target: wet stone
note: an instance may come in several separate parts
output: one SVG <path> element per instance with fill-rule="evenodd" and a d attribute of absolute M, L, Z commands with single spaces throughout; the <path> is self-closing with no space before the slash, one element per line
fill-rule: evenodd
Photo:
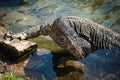
<path fill-rule="evenodd" d="M 0 13 L 0 17 L 2 17 L 6 16 L 6 13 Z"/>
<path fill-rule="evenodd" d="M 3 74 L 5 72 L 6 68 L 4 63 L 0 60 L 0 74 Z"/>
<path fill-rule="evenodd" d="M 29 41 L 24 40 L 22 41 L 15 40 L 11 41 L 6 41 L 8 40 L 4 41 L 0 41 L 0 49 L 5 56 L 6 58 L 7 59 L 13 62 L 17 62 L 22 61 L 28 58 L 28 56 L 29 58 L 31 54 L 32 55 L 35 51 L 37 47 L 37 44 Z"/>

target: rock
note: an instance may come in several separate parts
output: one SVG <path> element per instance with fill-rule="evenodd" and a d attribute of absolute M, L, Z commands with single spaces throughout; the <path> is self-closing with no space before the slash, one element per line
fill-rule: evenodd
<path fill-rule="evenodd" d="M 64 65 L 69 66 L 76 68 L 75 69 L 80 70 L 82 70 L 80 71 L 85 73 L 85 65 L 82 63 L 78 61 L 70 60 L 69 60 L 64 63 L 66 64 Z"/>
<path fill-rule="evenodd" d="M 0 17 L 2 17 L 6 16 L 6 13 L 0 13 Z"/>
<path fill-rule="evenodd" d="M 17 62 L 22 61 L 29 57 L 29 56 L 33 54 L 37 47 L 37 44 L 29 41 L 24 40 L 22 41 L 14 40 L 12 41 L 0 41 L 0 49 L 7 59 L 13 62 Z"/>
<path fill-rule="evenodd" d="M 106 75 L 103 79 L 104 80 L 117 80 L 117 76 L 114 74 L 110 74 Z"/>
<path fill-rule="evenodd" d="M 59 68 L 71 67 L 78 71 L 83 72 L 81 73 L 86 73 L 85 70 L 86 72 L 85 65 L 84 64 L 78 61 L 70 60 L 68 60 L 62 64 L 59 64 L 58 67 Z"/>
<path fill-rule="evenodd" d="M 18 33 L 25 30 L 26 28 L 30 28 L 31 25 L 36 25 L 41 23 L 41 21 L 37 16 L 33 15 L 25 15 L 28 13 L 25 13 L 27 9 L 27 11 L 28 11 L 32 8 L 28 7 L 24 9 L 24 7 L 21 7 L 17 10 L 19 11 L 13 11 L 8 13 L 10 14 L 8 14 L 2 18 L 2 23 L 4 23 L 10 30 Z"/>
<path fill-rule="evenodd" d="M 6 24 L 0 23 L 0 40 L 4 39 L 3 38 L 4 32 L 5 34 L 8 30 L 5 25 Z"/>
<path fill-rule="evenodd" d="M 57 80 L 79 80 L 86 76 L 86 70 L 85 65 L 78 61 L 77 60 L 74 56 L 67 51 L 63 50 L 65 51 L 60 51 L 56 53 L 54 53 L 52 52 L 53 57 L 52 55 L 53 65 L 54 63 L 53 68 L 53 69 L 58 77 L 57 76 Z"/>
<path fill-rule="evenodd" d="M 4 73 L 6 69 L 5 65 L 0 59 L 0 74 Z"/>
<path fill-rule="evenodd" d="M 29 0 L 21 0 L 21 4 L 24 4 L 29 2 Z"/>

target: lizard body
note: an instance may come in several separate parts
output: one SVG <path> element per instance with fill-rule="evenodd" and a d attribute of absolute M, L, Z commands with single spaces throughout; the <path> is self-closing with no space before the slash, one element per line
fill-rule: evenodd
<path fill-rule="evenodd" d="M 44 24 L 36 26 L 33 27 L 28 30 L 25 30 L 25 31 L 18 34 L 12 35 L 13 38 L 15 38 L 15 37 L 23 39 L 36 37 L 40 35 L 50 35 L 50 36 L 53 40 L 54 41 L 60 46 L 65 49 L 69 50 L 76 58 L 83 58 L 90 53 L 99 49 L 112 49 L 116 48 L 120 49 L 120 34 L 117 33 L 101 25 L 90 20 L 85 19 L 76 17 L 74 16 L 69 16 L 65 17 L 61 17 L 57 19 L 52 23 L 54 24 Z"/>

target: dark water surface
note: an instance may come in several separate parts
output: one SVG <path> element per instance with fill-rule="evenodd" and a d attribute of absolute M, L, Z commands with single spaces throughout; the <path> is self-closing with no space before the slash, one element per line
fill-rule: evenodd
<path fill-rule="evenodd" d="M 9 29 L 15 32 L 20 32 L 27 28 L 28 28 L 32 25 L 35 25 L 48 22 L 49 23 L 51 23 L 56 19 L 61 16 L 76 16 L 85 18 L 90 19 L 113 30 L 117 32 L 120 32 L 120 0 L 30 0 L 27 4 L 21 5 L 23 4 L 19 4 L 21 0 L 0 0 L 0 23 L 4 23 Z M 27 76 L 30 76 L 35 78 L 38 80 L 57 80 L 55 79 L 62 80 L 80 80 L 78 79 L 87 80 L 120 80 L 120 51 L 118 50 L 108 51 L 110 50 L 100 50 L 90 55 L 89 56 L 82 60 L 77 60 L 85 64 L 86 72 L 85 77 L 83 77 L 82 72 L 78 71 L 77 70 L 70 67 L 59 69 L 54 68 L 54 65 L 56 65 L 55 61 L 59 61 L 60 57 L 57 59 L 53 57 L 56 57 L 50 53 L 52 52 L 47 51 L 43 52 L 47 54 L 43 55 L 35 54 L 36 55 L 32 56 L 25 68 L 25 72 Z"/>
<path fill-rule="evenodd" d="M 66 56 L 68 57 L 68 55 L 63 55 L 61 56 L 60 54 L 54 55 L 47 51 L 44 51 L 47 53 L 43 55 L 38 55 L 40 54 L 39 52 L 32 56 L 31 58 L 25 67 L 25 69 L 26 75 L 32 77 L 30 78 L 35 78 L 39 80 L 71 80 L 119 80 L 120 78 L 120 51 L 118 50 L 108 51 L 110 50 L 100 50 L 96 52 L 95 53 L 88 56 L 85 59 L 81 60 L 76 60 L 82 62 L 85 66 L 85 73 L 82 72 L 77 69 L 72 69 L 75 67 L 71 68 L 73 67 L 56 68 L 58 67 L 55 65 L 60 65 L 62 63 L 62 59 Z M 67 60 L 65 61 L 69 60 L 67 58 L 63 60 Z M 73 60 L 72 58 L 71 60 Z"/>

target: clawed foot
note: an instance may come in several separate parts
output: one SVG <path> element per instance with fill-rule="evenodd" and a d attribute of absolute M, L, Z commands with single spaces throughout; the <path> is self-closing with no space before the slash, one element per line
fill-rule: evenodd
<path fill-rule="evenodd" d="M 8 31 L 10 32 L 5 33 L 3 37 L 5 40 L 13 41 L 11 40 L 15 39 L 22 40 L 22 38 L 20 34 L 14 34 L 12 31 Z"/>
<path fill-rule="evenodd" d="M 10 40 L 11 42 L 14 38 L 13 37 L 14 33 L 12 31 L 8 31 L 10 32 L 5 33 L 3 37 L 5 40 Z"/>

